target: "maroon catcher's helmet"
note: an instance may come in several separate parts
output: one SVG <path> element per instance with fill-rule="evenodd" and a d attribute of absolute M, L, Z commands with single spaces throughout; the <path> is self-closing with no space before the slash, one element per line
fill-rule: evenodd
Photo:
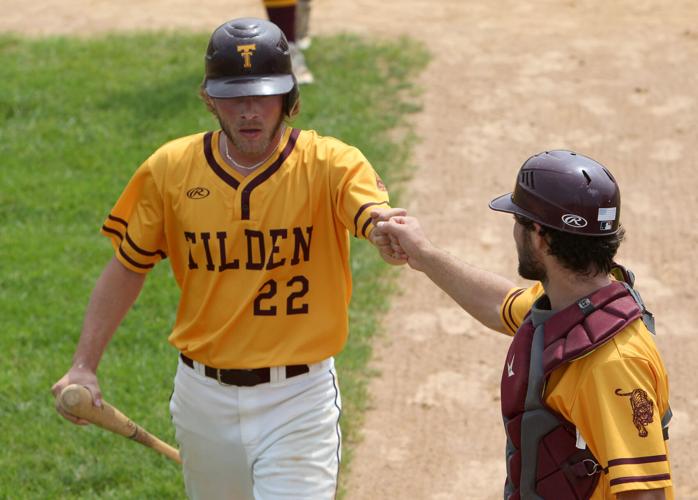
<path fill-rule="evenodd" d="M 602 236 L 614 234 L 619 230 L 620 206 L 620 194 L 618 185 L 611 173 L 602 165 L 590 158 L 568 150 L 554 150 L 540 153 L 529 158 L 520 169 L 514 191 L 490 201 L 489 207 L 493 210 L 517 214 L 545 226 L 565 232 L 590 236 Z"/>

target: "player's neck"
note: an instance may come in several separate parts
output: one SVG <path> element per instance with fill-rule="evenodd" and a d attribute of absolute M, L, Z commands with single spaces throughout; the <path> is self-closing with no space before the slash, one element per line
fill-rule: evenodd
<path fill-rule="evenodd" d="M 604 273 L 588 276 L 567 272 L 549 274 L 548 279 L 543 284 L 545 292 L 549 299 L 552 311 L 559 311 L 576 302 L 581 298 L 589 295 L 601 288 L 610 284 L 611 281 L 608 275 Z"/>
<path fill-rule="evenodd" d="M 235 147 L 231 146 L 231 142 L 222 130 L 219 138 L 219 152 L 227 164 L 244 176 L 249 175 L 265 163 L 277 150 L 285 131 L 286 126 L 282 123 L 271 140 L 268 147 L 261 153 L 254 155 L 249 155 L 239 151 Z"/>

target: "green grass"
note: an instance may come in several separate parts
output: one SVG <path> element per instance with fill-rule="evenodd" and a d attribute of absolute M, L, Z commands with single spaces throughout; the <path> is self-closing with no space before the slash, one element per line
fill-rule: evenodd
<path fill-rule="evenodd" d="M 0 380 L 0 498 L 184 498 L 183 482 L 177 467 L 156 454 L 98 428 L 76 428 L 56 415 L 49 387 L 67 370 L 78 336 L 87 299 L 100 270 L 113 254 L 107 241 L 97 233 L 101 223 L 136 167 L 159 145 L 176 137 L 216 127 L 196 95 L 202 72 L 207 36 L 149 34 L 84 40 L 57 38 L 32 41 L 0 36 L 0 351 L 2 358 Z M 295 125 L 340 138 L 361 148 L 391 188 L 409 176 L 409 153 L 413 138 L 405 118 L 416 109 L 417 88 L 411 83 L 426 62 L 426 53 L 408 40 L 377 43 L 346 36 L 316 39 L 307 57 L 317 79 L 316 85 L 302 88 L 303 110 Z M 168 265 L 160 265 L 150 274 L 143 292 L 108 348 L 98 372 L 105 397 L 155 434 L 174 444 L 168 408 L 177 353 L 166 341 L 173 320 L 178 295 Z M 367 243 L 359 242 L 351 247 L 355 289 L 350 313 L 351 341 L 338 360 L 343 396 L 344 467 L 349 462 L 365 406 L 371 339 L 379 327 L 380 314 L 386 310 L 391 289 L 390 272 Z"/>

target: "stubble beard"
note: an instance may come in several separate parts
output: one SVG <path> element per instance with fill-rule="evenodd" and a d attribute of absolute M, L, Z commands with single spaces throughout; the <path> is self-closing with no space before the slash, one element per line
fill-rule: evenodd
<path fill-rule="evenodd" d="M 218 115 L 218 120 L 221 128 L 236 149 L 241 153 L 247 155 L 259 155 L 265 152 L 272 142 L 277 132 L 283 124 L 283 115 L 279 120 L 277 124 L 268 132 L 264 134 L 264 129 L 262 124 L 257 122 L 245 123 L 246 126 L 262 128 L 263 135 L 260 139 L 252 141 L 246 139 L 233 132 L 234 128 L 224 121 Z"/>
<path fill-rule="evenodd" d="M 532 246 L 530 233 L 527 232 L 524 237 L 522 245 L 517 247 L 518 253 L 518 272 L 521 277 L 525 279 L 546 282 L 547 280 L 547 274 L 545 268 L 542 263 L 535 259 Z"/>

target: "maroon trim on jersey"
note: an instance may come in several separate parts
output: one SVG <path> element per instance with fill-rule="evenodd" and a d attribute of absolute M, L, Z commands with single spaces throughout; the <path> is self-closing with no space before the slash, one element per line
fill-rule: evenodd
<path fill-rule="evenodd" d="M 136 267 L 143 269 L 149 269 L 154 267 L 154 264 L 143 264 L 139 263 L 128 256 L 125 252 L 121 246 L 119 248 L 119 252 L 125 260 L 126 260 L 131 264 Z"/>
<path fill-rule="evenodd" d="M 371 225 L 372 219 L 370 218 L 368 218 L 364 224 L 362 228 L 361 234 L 362 234 L 365 239 L 366 236 L 366 231 L 369 225 L 370 223 Z"/>
<path fill-rule="evenodd" d="M 110 214 L 107 217 L 108 219 L 119 223 L 125 226 L 126 228 L 128 225 L 129 224 L 125 220 L 114 216 Z"/>
<path fill-rule="evenodd" d="M 148 251 L 141 248 L 135 243 L 126 230 L 123 234 L 118 230 L 110 228 L 103 224 L 102 230 L 115 235 L 118 236 L 122 243 L 123 243 L 124 238 L 132 248 L 142 255 L 150 257 L 158 255 L 163 259 L 167 258 L 166 254 L 163 250 Z M 120 223 L 127 229 L 128 227 L 128 222 L 124 220 L 109 214 L 107 219 Z M 128 257 L 122 253 L 123 256 L 128 259 Z M 135 265 L 138 264 L 131 262 Z"/>
<path fill-rule="evenodd" d="M 518 330 L 518 326 L 515 323 L 512 316 L 512 309 L 515 299 L 525 291 L 526 289 L 520 288 L 509 295 L 502 308 L 503 313 L 502 316 L 504 321 L 506 325 L 511 331 L 515 332 Z"/>
<path fill-rule="evenodd" d="M 632 464 L 639 464 L 659 462 L 667 461 L 667 455 L 656 455 L 654 456 L 649 456 L 633 458 L 629 458 L 613 459 L 608 462 L 608 468 L 619 465 Z"/>
<path fill-rule="evenodd" d="M 142 249 L 136 245 L 127 232 L 126 231 L 125 236 L 127 241 L 131 246 L 135 250 L 139 253 L 145 256 L 152 256 L 159 255 L 162 259 L 168 258 L 164 251 L 161 250 L 149 251 Z"/>
<path fill-rule="evenodd" d="M 123 241 L 123 235 L 118 231 L 110 228 L 105 225 L 103 225 L 101 229 L 105 232 L 113 234 L 118 237 L 120 241 Z"/>
<path fill-rule="evenodd" d="M 388 204 L 387 200 L 382 202 L 370 202 L 365 204 L 360 207 L 355 216 L 354 221 L 355 230 L 354 231 L 354 237 L 357 237 L 358 231 L 358 222 L 360 217 L 365 210 L 369 207 L 379 205 Z M 364 228 L 365 230 L 365 225 Z"/>
<path fill-rule="evenodd" d="M 619 484 L 623 484 L 637 482 L 648 482 L 655 481 L 670 480 L 671 478 L 670 474 L 666 473 L 662 474 L 639 476 L 632 476 L 615 478 L 610 481 L 609 485 L 612 486 Z"/>
<path fill-rule="evenodd" d="M 203 140 L 204 144 L 204 154 L 209 165 L 216 175 L 220 177 L 220 178 L 234 189 L 237 189 L 239 185 L 239 181 L 225 171 L 225 169 L 216 162 L 212 148 L 212 138 L 213 132 L 207 132 L 204 136 Z"/>
<path fill-rule="evenodd" d="M 252 180 L 244 189 L 241 196 L 241 220 L 250 220 L 250 199 L 251 191 L 265 181 L 278 170 L 290 154 L 294 148 L 298 137 L 300 133 L 300 129 L 293 128 L 291 132 L 287 143 L 280 155 L 268 168 Z"/>

